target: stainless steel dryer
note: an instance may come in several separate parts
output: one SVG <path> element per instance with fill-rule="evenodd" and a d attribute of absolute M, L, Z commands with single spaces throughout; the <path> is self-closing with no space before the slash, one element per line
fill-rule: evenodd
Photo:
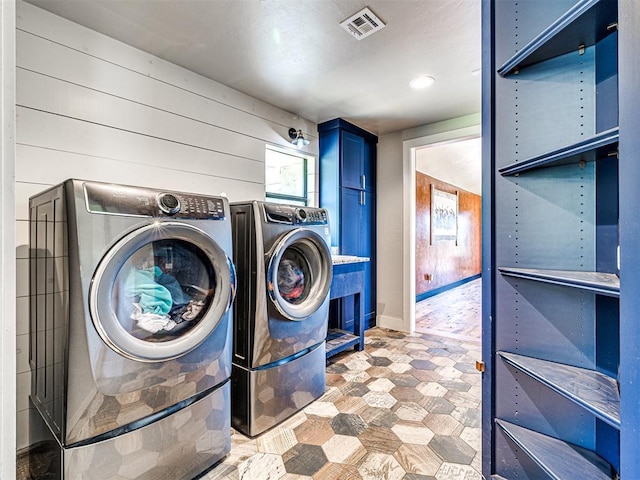
<path fill-rule="evenodd" d="M 75 180 L 69 180 L 30 199 L 30 360 L 32 372 L 31 398 L 52 433 L 57 456 L 56 476 L 68 479 L 125 479 L 194 478 L 226 455 L 230 448 L 230 397 L 232 306 L 236 284 L 233 264 L 230 213 L 226 198 Z"/>
<path fill-rule="evenodd" d="M 238 271 L 238 293 L 234 314 L 234 338 L 232 384 L 232 425 L 244 434 L 253 437 L 272 427 L 293 414 L 323 394 L 325 390 L 325 340 L 327 332 L 329 293 L 332 276 L 329 223 L 326 209 L 284 205 L 254 201 L 249 203 L 233 203 L 231 207 L 234 249 L 234 262 Z"/>

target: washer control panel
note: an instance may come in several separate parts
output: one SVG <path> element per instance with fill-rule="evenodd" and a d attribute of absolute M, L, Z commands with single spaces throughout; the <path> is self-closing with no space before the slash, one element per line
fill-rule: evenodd
<path fill-rule="evenodd" d="M 177 196 L 173 194 L 167 193 L 162 193 L 157 196 L 158 205 L 163 212 L 167 214 L 172 215 L 179 212 L 181 208 L 181 203 Z"/>
<path fill-rule="evenodd" d="M 272 223 L 281 223 L 295 225 L 328 225 L 329 221 L 326 209 L 322 208 L 308 207 L 298 207 L 287 205 L 264 203 L 265 218 Z"/>
<path fill-rule="evenodd" d="M 85 182 L 84 186 L 85 200 L 88 211 L 92 213 L 111 215 L 151 217 L 164 217 L 169 216 L 184 219 L 198 219 L 221 220 L 225 218 L 224 198 L 178 192 L 169 192 L 144 188 L 92 182 Z"/>

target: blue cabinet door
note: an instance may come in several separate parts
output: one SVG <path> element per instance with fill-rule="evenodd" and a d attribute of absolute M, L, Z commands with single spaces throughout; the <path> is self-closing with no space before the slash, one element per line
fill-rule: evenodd
<path fill-rule="evenodd" d="M 374 245 L 375 239 L 375 195 L 370 192 L 347 188 L 341 188 L 341 225 L 349 225 L 348 229 L 342 228 L 341 247 L 341 253 L 345 255 L 355 255 L 372 259 L 365 266 L 364 312 L 365 328 L 370 327 L 375 320 L 375 268 L 373 263 L 375 259 Z M 353 330 L 353 298 L 342 299 L 342 328 L 346 330 Z"/>
<path fill-rule="evenodd" d="M 341 225 L 350 227 L 341 229 L 340 253 L 346 255 L 356 255 L 360 256 L 363 219 L 363 211 L 361 203 L 362 193 L 359 189 L 345 188 L 341 188 Z M 341 321 L 340 328 L 347 331 L 353 332 L 354 313 L 353 300 L 352 296 L 340 299 L 340 317 Z M 368 278 L 365 273 L 365 292 L 367 292 L 369 286 L 367 282 Z"/>
<path fill-rule="evenodd" d="M 340 253 L 344 255 L 360 255 L 362 250 L 361 243 L 361 239 L 363 232 L 363 211 L 361 204 L 362 193 L 359 189 L 343 188 L 341 190 L 341 224 L 343 227 L 341 231 L 340 246 Z"/>
<path fill-rule="evenodd" d="M 363 138 L 349 132 L 343 131 L 341 134 L 341 186 L 353 189 L 362 189 L 366 182 L 363 178 L 364 172 L 364 152 L 365 142 Z"/>
<path fill-rule="evenodd" d="M 355 135 L 349 132 L 343 131 L 341 134 L 341 161 L 340 165 L 341 171 L 341 187 L 370 191 L 375 191 L 375 170 L 376 168 L 375 145 L 361 136 Z"/>

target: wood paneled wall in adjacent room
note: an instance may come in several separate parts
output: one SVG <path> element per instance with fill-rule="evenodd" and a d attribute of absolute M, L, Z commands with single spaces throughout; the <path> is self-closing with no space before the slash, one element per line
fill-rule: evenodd
<path fill-rule="evenodd" d="M 481 197 L 416 171 L 416 295 L 420 295 L 481 273 Z M 458 192 L 458 241 L 441 241 L 431 244 L 431 191 L 432 185 L 441 190 L 452 193 Z M 425 275 L 430 276 L 430 281 L 425 279 Z"/>

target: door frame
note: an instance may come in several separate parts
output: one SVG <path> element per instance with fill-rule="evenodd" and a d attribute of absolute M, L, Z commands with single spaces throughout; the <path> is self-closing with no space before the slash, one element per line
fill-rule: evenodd
<path fill-rule="evenodd" d="M 403 141 L 403 205 L 404 219 L 402 232 L 403 244 L 403 264 L 402 331 L 413 333 L 415 329 L 416 289 L 415 285 L 416 225 L 416 150 L 423 147 L 481 136 L 481 124 L 460 128 L 415 138 Z"/>

